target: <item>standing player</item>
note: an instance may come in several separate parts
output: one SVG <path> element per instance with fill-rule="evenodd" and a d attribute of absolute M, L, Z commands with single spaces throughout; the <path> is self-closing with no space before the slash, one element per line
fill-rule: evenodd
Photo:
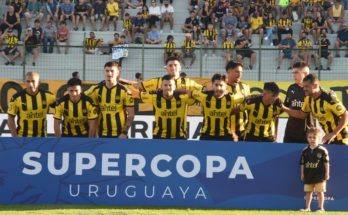
<path fill-rule="evenodd" d="M 276 138 L 277 122 L 278 115 L 282 114 L 281 105 L 281 101 L 278 96 L 280 90 L 276 83 L 272 82 L 264 83 L 263 94 L 258 96 L 254 96 L 246 99 L 245 103 L 235 108 L 234 112 L 247 111 L 248 115 L 248 124 L 247 122 L 244 138 L 245 141 L 268 142 L 275 142 Z"/>
<path fill-rule="evenodd" d="M 309 74 L 309 67 L 305 62 L 301 61 L 294 64 L 293 67 L 292 72 L 295 83 L 289 86 L 284 103 L 285 106 L 295 110 L 301 110 L 304 101 L 305 93 L 303 87 L 303 78 Z M 285 134 L 283 142 L 286 143 L 306 143 L 307 141 L 306 136 L 306 132 L 307 128 L 313 125 L 312 119 L 309 114 L 305 119 L 300 119 L 290 116 L 289 116 L 285 130 Z"/>
<path fill-rule="evenodd" d="M 104 81 L 96 85 L 91 87 L 87 92 L 86 90 L 86 95 L 90 96 L 93 100 L 94 104 L 98 106 L 100 111 L 99 124 L 98 131 L 99 137 L 114 138 L 116 137 L 121 138 L 127 138 L 128 131 L 133 121 L 134 117 L 134 102 L 133 98 L 126 88 L 118 82 L 118 80 L 120 73 L 120 67 L 119 63 L 115 62 L 108 62 L 104 65 L 104 69 L 105 83 Z"/>
<path fill-rule="evenodd" d="M 244 83 L 241 80 L 243 73 L 243 64 L 233 61 L 229 61 L 226 66 L 227 80 L 227 91 L 236 97 L 244 97 L 250 95 L 250 86 Z M 244 112 L 240 112 L 232 115 L 231 122 L 231 128 L 233 136 L 234 141 L 243 140 L 245 128 L 248 119 L 247 117 L 247 113 L 245 110 Z"/>
<path fill-rule="evenodd" d="M 26 88 L 12 96 L 9 106 L 8 113 L 8 125 L 10 130 L 13 137 L 47 137 L 47 127 L 46 116 L 49 110 L 49 107 L 54 107 L 55 103 L 55 96 L 50 92 L 39 89 L 39 73 L 35 72 L 28 72 L 26 75 L 25 84 Z M 17 115 L 17 126 L 16 128 L 15 118 Z"/>
<path fill-rule="evenodd" d="M 153 131 L 153 139 L 187 139 L 186 125 L 187 111 L 187 106 L 192 105 L 195 101 L 194 99 L 190 99 L 188 95 L 179 95 L 178 93 L 174 92 L 176 88 L 174 77 L 169 75 L 164 75 L 162 79 L 161 91 L 158 91 L 154 93 L 142 92 L 140 95 L 140 97 L 144 103 L 152 103 L 154 107 L 155 113 L 155 125 Z"/>
<path fill-rule="evenodd" d="M 243 101 L 244 97 L 237 99 L 231 94 L 227 92 L 226 76 L 223 74 L 215 74 L 212 78 L 212 91 L 205 91 L 205 92 L 194 90 L 191 94 L 192 97 L 200 102 L 203 108 L 204 116 L 200 139 L 203 140 L 218 140 L 225 141 L 232 140 L 231 123 L 231 114 L 235 103 L 239 103 Z"/>
<path fill-rule="evenodd" d="M 54 129 L 56 137 L 95 137 L 96 131 L 96 121 L 98 117 L 97 111 L 95 107 L 91 98 L 82 93 L 81 84 L 81 80 L 77 78 L 71 78 L 67 83 L 68 89 L 67 87 L 68 94 L 61 98 L 57 103 L 55 108 L 54 121 Z M 61 123 L 62 123 L 62 129 L 61 128 Z M 63 124 L 62 121 L 62 117 L 63 119 Z"/>
<path fill-rule="evenodd" d="M 301 110 L 295 110 L 287 107 L 283 105 L 283 110 L 289 114 L 290 116 L 302 119 L 305 119 L 309 113 L 312 113 L 313 115 L 318 121 L 325 133 L 325 135 L 322 140 L 323 143 L 330 144 L 343 144 L 348 145 L 348 113 L 346 109 L 342 103 L 337 99 L 333 91 L 327 92 L 320 87 L 319 80 L 316 75 L 310 74 L 303 79 L 303 87 L 306 96 Z"/>

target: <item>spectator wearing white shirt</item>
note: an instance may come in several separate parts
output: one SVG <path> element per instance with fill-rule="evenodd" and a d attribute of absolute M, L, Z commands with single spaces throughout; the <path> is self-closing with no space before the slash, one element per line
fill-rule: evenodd
<path fill-rule="evenodd" d="M 151 4 L 149 8 L 149 15 L 148 22 L 149 20 L 149 25 L 150 29 L 154 24 L 155 26 L 156 22 L 160 20 L 161 16 L 161 10 L 160 5 L 159 7 L 156 3 L 156 0 L 151 0 Z"/>
<path fill-rule="evenodd" d="M 174 9 L 172 5 L 170 5 L 168 0 L 164 0 L 163 5 L 161 7 L 161 12 L 162 16 L 161 21 L 161 33 L 163 33 L 163 27 L 165 22 L 169 22 L 170 24 L 170 33 L 174 33 L 173 30 L 174 20 L 173 16 L 174 12 Z"/>

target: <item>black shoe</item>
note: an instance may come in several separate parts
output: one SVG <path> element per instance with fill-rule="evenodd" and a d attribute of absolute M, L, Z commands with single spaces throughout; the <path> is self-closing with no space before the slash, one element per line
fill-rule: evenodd
<path fill-rule="evenodd" d="M 315 70 L 319 70 L 318 67 L 315 67 Z"/>
<path fill-rule="evenodd" d="M 249 69 L 252 70 L 253 68 L 253 66 L 251 65 L 249 65 Z"/>
<path fill-rule="evenodd" d="M 329 67 L 327 67 L 327 70 L 330 71 L 332 69 Z"/>
<path fill-rule="evenodd" d="M 5 64 L 5 65 L 9 65 L 10 63 L 8 60 Z"/>
<path fill-rule="evenodd" d="M 340 55 L 338 54 L 337 53 L 335 57 L 337 58 L 340 58 Z"/>
<path fill-rule="evenodd" d="M 34 61 L 32 64 L 32 66 L 35 66 L 36 65 Z"/>
<path fill-rule="evenodd" d="M 10 62 L 11 65 L 15 65 L 15 62 L 11 61 L 13 62 Z"/>
<path fill-rule="evenodd" d="M 279 66 L 275 69 L 279 70 L 280 68 L 280 66 Z"/>

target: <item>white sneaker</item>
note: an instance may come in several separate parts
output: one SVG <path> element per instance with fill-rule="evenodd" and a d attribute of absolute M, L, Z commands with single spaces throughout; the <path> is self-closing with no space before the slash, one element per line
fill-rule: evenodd
<path fill-rule="evenodd" d="M 301 212 L 311 212 L 310 208 L 303 208 L 305 209 L 300 209 Z"/>
<path fill-rule="evenodd" d="M 214 57 L 216 57 L 216 55 L 214 54 L 211 55 Z"/>
<path fill-rule="evenodd" d="M 174 31 L 172 30 L 169 31 L 171 32 L 169 33 L 174 34 Z"/>
<path fill-rule="evenodd" d="M 323 213 L 325 212 L 325 209 L 318 209 L 314 212 Z"/>

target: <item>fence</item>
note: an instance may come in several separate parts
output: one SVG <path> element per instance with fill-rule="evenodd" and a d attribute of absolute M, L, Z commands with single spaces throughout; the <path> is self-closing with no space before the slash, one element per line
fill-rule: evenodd
<path fill-rule="evenodd" d="M 61 47 L 61 53 L 58 53 L 56 46 L 52 54 L 42 53 L 42 47 L 39 47 L 40 51 L 38 61 L 34 67 L 32 64 L 33 58 L 32 54 L 24 53 L 21 60 L 17 60 L 15 66 L 10 65 L 4 66 L 5 61 L 2 62 L 0 68 L 3 78 L 19 79 L 23 79 L 26 72 L 35 70 L 39 71 L 43 80 L 64 80 L 68 79 L 73 71 L 79 71 L 81 79 L 91 81 L 97 81 L 103 79 L 103 67 L 106 62 L 112 60 L 111 54 L 109 52 L 109 47 L 103 47 L 104 55 L 101 51 L 96 54 L 85 54 L 83 50 L 84 46 L 69 46 L 68 54 L 64 54 L 64 47 Z M 156 45 L 143 45 L 131 44 L 128 50 L 128 57 L 123 60 L 122 77 L 129 79 L 134 79 L 134 75 L 138 72 L 142 73 L 145 79 L 161 76 L 164 74 L 163 48 Z M 249 62 L 249 58 L 244 59 L 245 66 L 244 79 L 249 80 L 264 81 L 268 80 L 279 81 L 292 81 L 291 72 L 287 69 L 291 64 L 289 59 L 285 59 L 282 64 L 280 69 L 277 69 L 277 59 L 281 51 L 273 47 L 269 46 L 271 48 L 260 48 L 250 47 L 256 54 L 256 62 L 252 69 L 248 69 Z M 225 71 L 225 61 L 223 57 L 224 50 L 220 49 L 215 49 L 215 56 L 212 55 L 213 49 L 205 49 L 199 45 L 195 52 L 197 58 L 192 67 L 188 68 L 183 67 L 182 69 L 189 77 L 210 77 L 215 73 Z M 318 52 L 318 48 L 310 50 L 312 56 L 310 60 L 312 73 L 316 73 L 321 80 L 344 80 L 348 79 L 348 75 L 346 71 L 347 62 L 345 57 L 335 58 L 335 50 L 330 50 L 334 56 L 330 71 L 325 70 L 327 66 L 327 60 L 323 58 L 319 59 L 324 69 L 315 70 L 314 59 L 314 54 Z M 232 50 L 233 57 L 236 57 L 235 50 Z M 346 50 L 340 49 L 341 56 Z M 188 65 L 191 59 L 185 59 Z M 21 64 L 24 57 L 26 64 Z M 24 47 L 18 47 L 22 51 Z M 179 48 L 175 51 L 181 52 Z M 293 51 L 297 53 L 298 49 Z M 206 51 L 208 55 L 205 55 Z"/>

